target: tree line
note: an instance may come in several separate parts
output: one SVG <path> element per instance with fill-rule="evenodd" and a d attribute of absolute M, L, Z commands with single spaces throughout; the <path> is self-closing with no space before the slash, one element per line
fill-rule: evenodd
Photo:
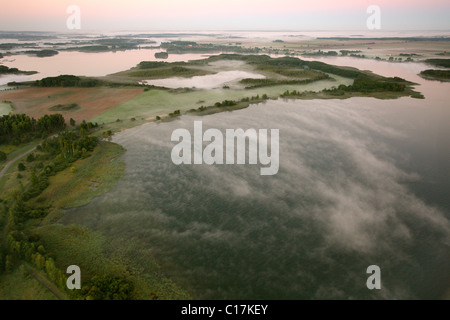
<path fill-rule="evenodd" d="M 36 138 L 42 138 L 51 134 L 64 130 L 66 126 L 63 116 L 60 114 L 45 115 L 37 120 L 24 114 L 14 114 L 10 115 L 4 115 L 0 117 L 0 143 L 11 143 L 17 145 L 21 143 L 28 142 Z"/>
<path fill-rule="evenodd" d="M 60 132 L 58 136 L 46 138 L 37 148 L 36 152 L 27 156 L 28 167 L 25 167 L 22 162 L 23 169 L 30 171 L 30 179 L 27 187 L 21 186 L 20 190 L 15 191 L 9 199 L 4 201 L 0 199 L 0 212 L 8 216 L 8 225 L 0 227 L 6 227 L 6 247 L 0 244 L 0 273 L 12 271 L 22 261 L 26 261 L 38 269 L 44 271 L 54 284 L 74 299 L 99 299 L 104 300 L 113 299 L 117 300 L 130 299 L 133 291 L 133 283 L 124 277 L 109 273 L 99 276 L 95 276 L 85 281 L 81 290 L 68 290 L 66 286 L 67 276 L 64 269 L 58 266 L 53 256 L 46 250 L 45 245 L 29 226 L 34 224 L 33 220 L 43 219 L 48 213 L 51 205 L 41 203 L 38 198 L 31 206 L 28 201 L 39 196 L 49 184 L 49 177 L 70 166 L 74 161 L 89 156 L 99 142 L 98 138 L 88 134 L 97 124 L 84 121 L 73 130 Z M 17 132 L 22 136 L 21 131 L 14 131 L 11 127 L 18 127 L 12 125 L 13 119 L 20 123 L 25 123 L 36 130 L 40 129 L 42 131 L 65 128 L 61 123 L 66 123 L 61 115 L 46 116 L 44 120 L 35 120 L 25 115 L 15 117 L 3 119 L 13 133 Z M 50 119 L 61 119 L 62 119 L 54 122 Z M 0 225 L 4 221 L 1 217 Z"/>
<path fill-rule="evenodd" d="M 98 86 L 103 83 L 99 80 L 88 78 L 81 78 L 77 76 L 71 75 L 61 75 L 54 77 L 47 77 L 40 80 L 36 80 L 34 83 L 35 86 L 42 87 L 93 87 Z"/>
<path fill-rule="evenodd" d="M 396 92 L 401 92 L 405 90 L 406 86 L 403 79 L 397 77 L 393 78 L 388 78 L 381 80 L 376 80 L 371 78 L 367 76 L 360 75 L 355 79 L 353 84 L 348 86 L 344 85 L 339 85 L 338 90 L 353 92 L 381 92 L 385 91 Z"/>
<path fill-rule="evenodd" d="M 450 78 L 450 70 L 435 70 L 429 69 L 420 72 L 420 75 L 427 77 L 435 78 L 441 80 L 449 80 Z"/>
<path fill-rule="evenodd" d="M 38 73 L 35 71 L 22 71 L 17 68 L 11 68 L 1 65 L 0 66 L 0 74 L 26 74 L 28 75 Z"/>

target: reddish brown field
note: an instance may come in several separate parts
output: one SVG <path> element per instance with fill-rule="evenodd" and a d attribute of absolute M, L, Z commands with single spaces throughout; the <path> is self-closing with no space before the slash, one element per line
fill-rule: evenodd
<path fill-rule="evenodd" d="M 94 117 L 129 100 L 143 92 L 142 88 L 116 88 L 98 87 L 96 88 L 28 88 L 10 91 L 0 92 L 0 101 L 11 101 L 14 107 L 14 113 L 24 113 L 34 118 L 38 118 L 46 114 L 61 113 L 67 121 L 72 117 L 78 123 L 83 120 L 89 120 Z M 75 103 L 81 107 L 80 109 L 71 111 L 51 111 L 49 108 L 58 104 L 65 105 Z"/>

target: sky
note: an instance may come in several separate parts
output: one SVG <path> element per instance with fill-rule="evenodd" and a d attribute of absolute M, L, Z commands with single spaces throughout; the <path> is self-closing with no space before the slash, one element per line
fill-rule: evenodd
<path fill-rule="evenodd" d="M 7 1 L 2 0 L 0 15 L 0 30 L 39 31 L 71 31 L 66 27 L 66 22 L 70 15 L 66 10 L 71 4 L 80 7 L 81 31 L 175 30 L 290 30 L 294 31 L 309 30 L 367 30 L 366 22 L 371 13 L 367 13 L 368 5 L 376 5 L 380 7 L 381 30 L 450 30 L 450 1 L 446 0 L 330 0 L 164 0 L 22 0 Z"/>

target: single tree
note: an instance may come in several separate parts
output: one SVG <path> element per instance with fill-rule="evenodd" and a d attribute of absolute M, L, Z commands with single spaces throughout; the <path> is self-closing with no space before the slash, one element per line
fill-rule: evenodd
<path fill-rule="evenodd" d="M 33 162 L 35 159 L 34 155 L 32 154 L 34 153 L 31 153 L 27 156 L 26 161 L 29 162 Z"/>

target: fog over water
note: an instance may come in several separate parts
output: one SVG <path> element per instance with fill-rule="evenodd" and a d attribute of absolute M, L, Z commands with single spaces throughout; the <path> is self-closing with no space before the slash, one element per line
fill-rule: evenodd
<path fill-rule="evenodd" d="M 423 80 L 416 76 L 417 71 L 425 67 L 420 64 L 393 64 L 373 62 L 369 67 L 382 73 L 391 73 L 422 84 L 416 88 L 426 96 L 425 100 L 406 98 L 394 100 L 379 100 L 371 98 L 355 98 L 344 100 L 273 100 L 241 110 L 202 117 L 186 116 L 169 123 L 151 123 L 117 134 L 113 140 L 125 147 L 126 175 L 112 191 L 97 198 L 85 207 L 68 210 L 61 223 L 79 223 L 104 233 L 115 247 L 146 271 L 145 253 L 149 251 L 160 260 L 164 270 L 172 279 L 186 288 L 197 298 L 257 299 L 378 298 L 441 298 L 448 294 L 450 258 L 450 153 L 450 113 L 448 101 L 449 84 Z M 203 129 L 218 128 L 224 133 L 227 128 L 280 129 L 280 169 L 276 176 L 260 176 L 259 165 L 173 165 L 170 156 L 174 143 L 170 141 L 172 131 L 178 128 L 187 128 L 193 133 L 194 120 L 203 120 Z M 374 264 L 381 267 L 382 290 L 369 291 L 366 286 L 366 267 Z M 352 62 L 357 68 L 357 59 L 343 61 Z"/>
<path fill-rule="evenodd" d="M 143 81 L 145 84 L 158 86 L 162 86 L 170 88 L 181 88 L 192 87 L 204 89 L 222 88 L 222 86 L 231 82 L 237 82 L 240 80 L 247 78 L 259 79 L 266 78 L 263 75 L 255 73 L 243 71 L 224 71 L 211 75 L 195 76 L 191 78 L 183 78 L 179 77 L 163 79 L 151 80 L 147 80 Z"/>

